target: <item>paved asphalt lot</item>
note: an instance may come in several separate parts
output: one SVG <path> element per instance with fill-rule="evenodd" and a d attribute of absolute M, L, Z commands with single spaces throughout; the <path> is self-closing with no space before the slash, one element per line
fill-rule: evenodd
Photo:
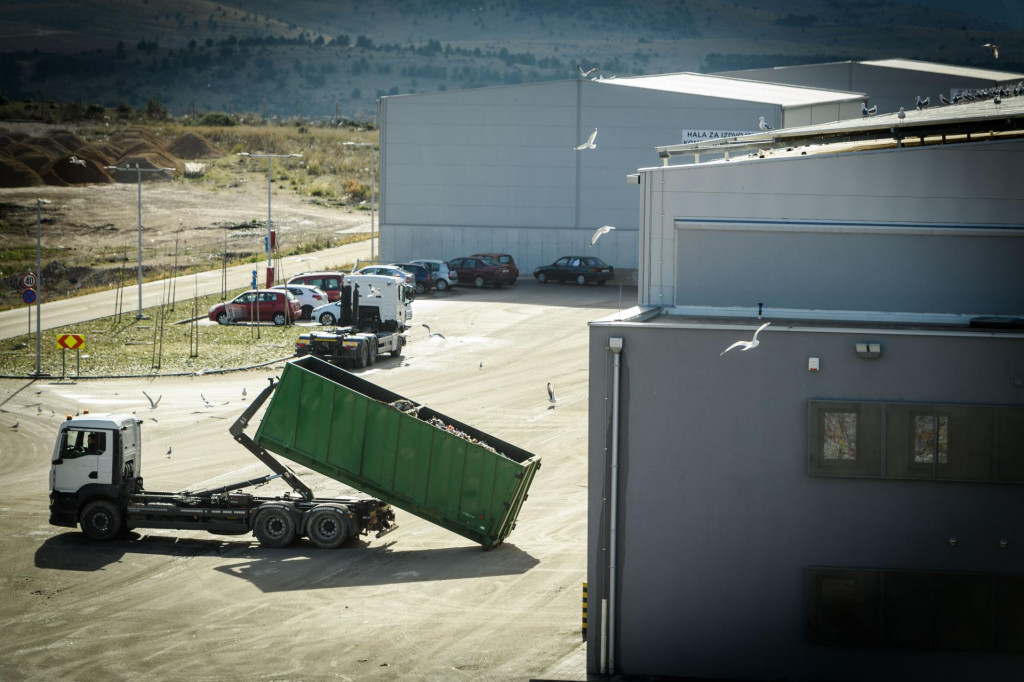
<path fill-rule="evenodd" d="M 148 489 L 177 490 L 247 479 L 266 470 L 231 438 L 226 428 L 243 409 L 242 388 L 252 397 L 279 368 L 213 376 L 52 383 L 23 380 L 0 380 L 0 570 L 0 680 L 472 680 L 585 679 L 585 651 L 580 638 L 581 584 L 586 578 L 586 514 L 587 322 L 635 304 L 636 288 L 538 284 L 527 278 L 511 288 L 478 290 L 470 288 L 417 298 L 405 357 L 381 359 L 361 376 L 537 454 L 544 460 L 514 530 L 504 545 L 487 553 L 466 539 L 399 511 L 399 529 L 381 539 L 360 539 L 334 551 L 318 551 L 303 541 L 283 550 L 264 550 L 250 537 L 220 537 L 193 531 L 138 530 L 126 541 L 91 543 L 78 531 L 48 525 L 47 479 L 55 429 L 67 411 L 135 411 L 143 419 L 143 469 Z M 299 468 L 300 475 L 321 496 L 351 492 L 339 483 Z M 550 410 L 545 385 L 554 383 L 558 404 Z M 163 399 L 151 410 L 142 390 Z M 429 338 L 421 322 L 446 338 Z"/>

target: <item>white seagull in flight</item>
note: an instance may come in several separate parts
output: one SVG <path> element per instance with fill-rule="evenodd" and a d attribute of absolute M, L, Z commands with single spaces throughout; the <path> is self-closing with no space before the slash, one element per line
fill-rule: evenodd
<path fill-rule="evenodd" d="M 576 151 L 587 149 L 592 149 L 596 148 L 595 140 L 598 131 L 596 127 L 591 134 L 586 142 L 574 148 Z"/>
<path fill-rule="evenodd" d="M 758 334 L 770 324 L 770 322 L 766 322 L 756 330 L 751 341 L 737 341 L 724 350 L 720 355 L 723 355 L 733 349 L 738 348 L 743 351 L 749 350 L 755 348 L 759 345 Z"/>
<path fill-rule="evenodd" d="M 581 77 L 585 78 L 589 76 L 600 69 L 598 67 L 594 67 L 588 70 L 584 71 L 581 65 L 578 64 L 577 67 L 581 76 Z"/>
<path fill-rule="evenodd" d="M 611 231 L 617 229 L 613 226 L 609 225 L 605 225 L 595 230 L 592 236 L 591 243 L 591 247 L 595 244 L 601 236 Z"/>

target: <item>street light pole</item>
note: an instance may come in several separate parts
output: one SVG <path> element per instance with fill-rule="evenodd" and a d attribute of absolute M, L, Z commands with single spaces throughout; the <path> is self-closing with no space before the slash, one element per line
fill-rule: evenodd
<path fill-rule="evenodd" d="M 371 173 L 371 262 L 376 262 L 374 239 L 375 233 L 375 160 L 374 147 L 373 143 L 360 143 L 348 141 L 342 144 L 346 146 L 370 147 Z"/>
<path fill-rule="evenodd" d="M 301 158 L 302 154 L 271 154 L 242 152 L 237 155 L 250 158 L 266 158 L 267 162 L 267 210 L 268 214 L 267 225 L 266 245 L 267 255 L 267 286 L 268 288 L 274 283 L 271 281 L 271 275 L 274 271 L 272 253 L 272 220 L 271 197 L 271 185 L 272 181 L 271 168 L 271 163 L 273 158 Z"/>
<path fill-rule="evenodd" d="M 143 319 L 142 306 L 142 273 L 143 263 L 142 240 L 142 187 L 141 183 L 142 173 L 147 172 L 152 172 L 161 173 L 167 171 L 174 171 L 174 168 L 141 168 L 140 168 L 137 162 L 133 167 L 126 167 L 108 166 L 104 169 L 116 171 L 133 171 L 137 172 L 138 194 L 138 297 L 138 309 L 136 319 Z"/>
<path fill-rule="evenodd" d="M 41 301 L 41 205 L 51 203 L 49 200 L 37 199 L 37 238 L 36 261 L 36 280 L 35 284 L 36 288 L 36 361 L 35 376 L 41 376 L 41 327 L 40 323 Z"/>

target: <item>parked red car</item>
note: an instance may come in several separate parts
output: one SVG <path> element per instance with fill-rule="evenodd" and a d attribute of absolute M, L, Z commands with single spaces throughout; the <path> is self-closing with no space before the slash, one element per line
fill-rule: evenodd
<path fill-rule="evenodd" d="M 333 271 L 324 271 L 322 272 L 316 272 L 302 273 L 292 277 L 288 280 L 287 284 L 302 284 L 317 287 L 327 294 L 329 303 L 339 300 L 344 280 L 344 273 Z"/>
<path fill-rule="evenodd" d="M 512 279 L 510 283 L 514 284 L 519 275 L 519 270 L 513 258 L 510 254 L 496 253 L 491 253 L 481 253 L 471 254 L 475 257 L 482 257 L 489 258 L 499 264 L 509 267 L 512 272 Z"/>
<path fill-rule="evenodd" d="M 227 324 L 244 321 L 272 322 L 278 326 L 289 324 L 301 318 L 302 311 L 299 302 L 289 291 L 277 289 L 262 289 L 243 292 L 231 301 L 212 306 L 209 313 L 209 319 L 220 324 Z"/>
<path fill-rule="evenodd" d="M 472 256 L 468 257 L 457 258 L 448 262 L 449 268 L 457 272 L 459 284 L 481 286 L 490 285 L 499 287 L 505 284 L 511 284 L 516 280 L 511 267 L 499 263 L 488 257 L 480 256 Z"/>

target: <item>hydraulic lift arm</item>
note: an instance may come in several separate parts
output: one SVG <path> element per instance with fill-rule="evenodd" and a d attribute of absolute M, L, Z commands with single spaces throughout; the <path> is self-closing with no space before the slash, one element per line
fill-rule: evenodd
<path fill-rule="evenodd" d="M 250 405 L 228 429 L 234 439 L 247 449 L 262 462 L 287 482 L 293 490 L 306 500 L 311 500 L 315 497 L 313 491 L 296 476 L 292 470 L 279 462 L 264 449 L 258 446 L 244 431 L 250 420 L 275 390 L 276 386 L 273 378 L 270 378 L 268 387 L 264 388 L 255 398 Z"/>

